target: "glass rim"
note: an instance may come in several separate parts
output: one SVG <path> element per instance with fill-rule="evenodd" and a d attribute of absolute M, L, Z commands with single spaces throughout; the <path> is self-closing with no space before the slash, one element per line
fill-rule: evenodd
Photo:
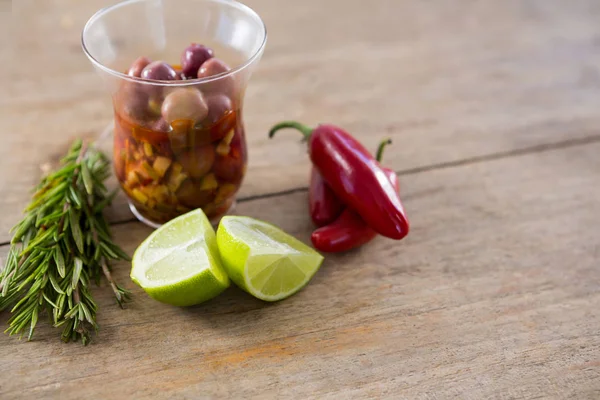
<path fill-rule="evenodd" d="M 203 78 L 198 78 L 179 81 L 151 80 L 141 78 L 133 77 L 127 74 L 113 69 L 105 65 L 99 61 L 91 54 L 86 45 L 85 35 L 91 25 L 104 15 L 109 12 L 130 4 L 147 2 L 151 0 L 126 0 L 116 4 L 102 8 L 93 14 L 85 24 L 81 34 L 81 42 L 82 48 L 85 54 L 95 67 L 109 74 L 128 81 L 142 84 L 158 86 L 190 86 L 202 83 L 215 81 L 228 76 L 232 75 L 245 69 L 253 63 L 260 55 L 264 49 L 267 39 L 267 29 L 265 24 L 261 17 L 253 9 L 246 5 L 235 0 L 193 0 L 195 1 L 216 3 L 218 4 L 232 6 L 253 16 L 261 24 L 263 37 L 262 41 L 255 52 L 243 63 L 225 72 Z"/>

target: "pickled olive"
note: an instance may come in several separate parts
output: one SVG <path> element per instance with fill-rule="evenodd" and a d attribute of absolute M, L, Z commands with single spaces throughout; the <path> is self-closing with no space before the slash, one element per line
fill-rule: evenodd
<path fill-rule="evenodd" d="M 154 61 L 149 64 L 142 70 L 141 74 L 141 78 L 151 80 L 167 81 L 176 79 L 176 72 L 170 65 L 163 61 Z"/>
<path fill-rule="evenodd" d="M 217 122 L 210 127 L 210 138 L 212 142 L 220 140 L 226 136 L 231 130 L 235 128 L 236 122 L 236 114 L 234 110 L 232 112 L 224 114 Z"/>
<path fill-rule="evenodd" d="M 188 207 L 195 208 L 201 207 L 207 204 L 213 200 L 215 196 L 215 190 L 202 190 L 199 185 L 195 183 L 189 179 L 185 180 L 179 188 L 176 193 L 177 199 L 184 205 Z"/>
<path fill-rule="evenodd" d="M 128 116 L 133 120 L 138 121 L 144 121 L 150 113 L 148 106 L 149 96 L 147 92 L 142 88 L 140 84 L 131 82 L 124 82 L 115 95 L 115 108 L 119 111 Z"/>
<path fill-rule="evenodd" d="M 202 66 L 198 69 L 197 76 L 199 78 L 204 78 L 208 77 L 229 71 L 230 67 L 221 60 L 217 58 L 211 58 L 202 64 Z"/>
<path fill-rule="evenodd" d="M 132 64 L 128 71 L 128 75 L 134 77 L 141 77 L 142 70 L 149 64 L 152 62 L 149 58 L 143 56 L 138 58 L 137 58 Z"/>
<path fill-rule="evenodd" d="M 207 82 L 205 85 L 205 93 L 215 94 L 219 93 L 227 95 L 233 100 L 235 92 L 235 82 L 232 76 L 230 75 L 221 77 L 211 82 Z M 198 78 L 205 78 L 226 72 L 230 70 L 230 67 L 218 58 L 211 58 L 202 65 L 198 71 Z"/>
<path fill-rule="evenodd" d="M 175 153 L 179 153 L 184 150 L 190 147 L 190 136 L 186 132 L 182 132 L 176 129 L 171 129 L 168 134 L 169 139 L 171 148 Z"/>
<path fill-rule="evenodd" d="M 232 111 L 232 104 L 231 99 L 227 96 L 223 94 L 212 94 L 206 97 L 206 101 L 208 108 L 208 113 L 206 117 L 202 123 L 206 126 L 211 126 L 215 124 L 226 114 Z"/>
<path fill-rule="evenodd" d="M 182 71 L 183 75 L 187 78 L 197 78 L 197 72 L 204 62 L 213 57 L 213 51 L 209 48 L 200 44 L 193 43 L 186 48 L 182 54 L 181 59 L 181 63 Z"/>
<path fill-rule="evenodd" d="M 211 168 L 215 160 L 215 152 L 213 146 L 200 146 L 202 147 L 197 147 L 184 152 L 179 156 L 177 160 L 183 167 L 183 171 L 193 178 L 196 179 L 202 178 Z"/>
<path fill-rule="evenodd" d="M 170 93 L 165 99 L 162 105 L 161 112 L 163 117 L 167 123 L 171 124 L 175 121 L 182 120 L 201 121 L 208 115 L 208 106 L 201 92 L 195 89 L 181 88 Z"/>

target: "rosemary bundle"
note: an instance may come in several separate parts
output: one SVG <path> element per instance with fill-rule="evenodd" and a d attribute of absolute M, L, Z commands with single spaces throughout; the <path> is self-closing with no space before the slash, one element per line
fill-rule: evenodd
<path fill-rule="evenodd" d="M 0 311 L 10 307 L 11 316 L 6 332 L 22 336 L 27 333 L 28 341 L 32 338 L 39 317 L 46 313 L 54 326 L 63 328 L 61 337 L 63 341 L 80 340 L 85 346 L 90 340 L 90 332 L 98 328 L 96 321 L 97 306 L 90 291 L 91 281 L 99 285 L 102 275 L 108 281 L 120 306 L 129 298 L 129 292 L 116 284 L 112 278 L 110 264 L 114 260 L 129 260 L 128 256 L 112 241 L 108 225 L 103 215 L 103 210 L 112 200 L 116 192 L 109 195 L 104 183 L 110 174 L 110 162 L 102 152 L 78 140 L 74 143 L 66 156 L 62 159 L 60 168 L 42 179 L 25 211 L 25 217 L 10 231 L 14 233 L 4 269 L 0 273 Z"/>

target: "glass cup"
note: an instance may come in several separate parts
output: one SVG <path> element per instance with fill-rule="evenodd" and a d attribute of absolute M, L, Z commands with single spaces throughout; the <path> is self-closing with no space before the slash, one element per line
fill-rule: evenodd
<path fill-rule="evenodd" d="M 242 113 L 244 93 L 249 79 L 263 52 L 266 40 L 266 28 L 259 16 L 247 6 L 231 0 L 129 0 L 101 10 L 91 17 L 83 29 L 82 40 L 83 50 L 103 79 L 112 96 L 114 112 L 114 170 L 121 186 L 127 195 L 131 210 L 139 220 L 156 228 L 174 217 L 200 207 L 214 223 L 234 206 L 236 194 L 245 175 L 247 160 L 247 151 Z M 213 58 L 203 62 L 198 70 L 186 73 L 180 64 L 183 51 L 193 43 L 201 44 L 212 50 Z M 144 68 L 148 61 L 167 62 L 171 67 L 155 63 Z"/>

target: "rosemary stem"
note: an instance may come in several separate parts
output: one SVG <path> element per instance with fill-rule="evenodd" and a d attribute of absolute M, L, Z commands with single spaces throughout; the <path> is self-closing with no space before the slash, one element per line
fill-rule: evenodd
<path fill-rule="evenodd" d="M 103 183 L 110 173 L 110 161 L 102 152 L 86 142 L 76 141 L 61 162 L 59 169 L 45 175 L 36 187 L 22 220 L 11 230 L 15 233 L 11 241 L 10 256 L 4 269 L 0 269 L 0 309 L 11 309 L 7 333 L 24 335 L 24 329 L 29 331 L 28 339 L 32 338 L 39 314 L 46 313 L 53 316 L 53 326 L 63 328 L 62 341 L 80 340 L 85 346 L 90 341 L 89 326 L 97 328 L 96 318 L 97 306 L 88 287 L 91 282 L 99 282 L 104 276 L 110 285 L 120 305 L 129 298 L 129 292 L 117 285 L 110 272 L 110 261 L 115 260 L 129 260 L 128 256 L 112 241 L 108 225 L 103 215 L 104 208 L 109 205 L 112 198 Z"/>
<path fill-rule="evenodd" d="M 122 301 L 122 296 L 116 284 L 108 267 L 108 265 L 104 257 L 101 263 L 103 273 L 105 277 L 109 283 L 114 293 L 118 303 L 121 308 L 123 308 Z"/>

